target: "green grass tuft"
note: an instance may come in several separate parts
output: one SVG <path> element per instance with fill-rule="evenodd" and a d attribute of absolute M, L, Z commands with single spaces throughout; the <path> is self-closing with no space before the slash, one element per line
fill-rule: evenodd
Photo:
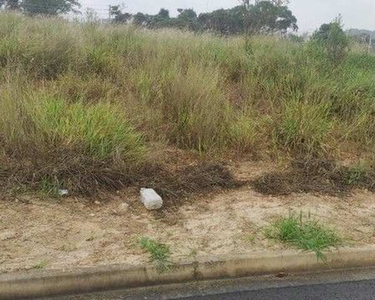
<path fill-rule="evenodd" d="M 353 166 L 348 168 L 347 173 L 347 183 L 350 185 L 359 185 L 364 182 L 365 182 L 370 169 L 370 166 L 365 163 L 364 161 L 360 161 L 359 163 Z"/>
<path fill-rule="evenodd" d="M 55 197 L 56 198 L 60 197 L 60 192 L 59 194 L 60 188 L 61 188 L 59 183 L 54 181 L 47 177 L 46 177 L 42 179 L 40 183 L 40 190 L 43 195 Z"/>
<path fill-rule="evenodd" d="M 142 237 L 139 242 L 142 249 L 146 250 L 150 254 L 150 258 L 151 262 L 154 262 L 161 271 L 165 271 L 169 269 L 171 265 L 170 258 L 170 247 L 167 245 L 160 243 L 157 242 L 151 239 L 146 237 Z"/>
<path fill-rule="evenodd" d="M 328 117 L 328 112 L 327 105 L 321 104 L 318 105 L 294 101 L 291 100 L 285 104 L 280 128 L 277 130 L 278 140 L 281 145 L 299 153 L 308 154 L 312 154 L 321 153 L 327 150 L 327 137 L 331 128 L 331 123 Z"/>
<path fill-rule="evenodd" d="M 341 245 L 342 241 L 337 232 L 320 224 L 316 221 L 309 218 L 304 219 L 301 212 L 300 216 L 296 216 L 292 214 L 288 218 L 283 218 L 275 222 L 268 228 L 267 228 L 265 233 L 267 238 L 276 240 L 291 246 L 296 247 L 305 251 L 314 251 L 319 259 L 325 260 L 325 256 L 322 251 L 328 250 L 333 247 L 337 247 Z"/>
<path fill-rule="evenodd" d="M 136 162 L 141 159 L 144 153 L 141 136 L 134 131 L 120 112 L 122 108 L 106 103 L 99 103 L 87 105 L 81 102 L 73 103 L 69 103 L 63 99 L 47 96 L 38 99 L 28 107 L 36 133 L 44 138 L 44 142 L 59 147 L 80 148 L 85 155 L 98 159 L 118 158 L 129 163 Z"/>
<path fill-rule="evenodd" d="M 33 269 L 42 270 L 46 268 L 48 263 L 47 262 L 46 260 L 41 260 L 41 261 L 37 263 L 37 264 L 33 266 Z"/>

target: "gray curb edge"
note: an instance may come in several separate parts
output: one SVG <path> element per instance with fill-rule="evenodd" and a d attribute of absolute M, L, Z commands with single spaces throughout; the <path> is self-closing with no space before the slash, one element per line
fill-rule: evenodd
<path fill-rule="evenodd" d="M 366 248 L 346 249 L 326 253 L 327 262 L 318 261 L 315 253 L 298 253 L 294 251 L 282 251 L 275 253 L 266 252 L 262 254 L 204 258 L 181 262 L 166 272 L 161 272 L 154 266 L 150 265 L 138 267 L 131 267 L 124 265 L 116 265 L 75 270 L 49 271 L 35 271 L 19 274 L 6 274 L 0 275 L 0 299 L 20 299 L 82 293 L 123 288 L 143 287 L 160 284 L 182 283 L 191 281 L 243 277 L 247 276 L 276 274 L 280 272 L 293 273 L 298 273 L 323 270 L 340 269 L 375 266 L 375 245 Z"/>

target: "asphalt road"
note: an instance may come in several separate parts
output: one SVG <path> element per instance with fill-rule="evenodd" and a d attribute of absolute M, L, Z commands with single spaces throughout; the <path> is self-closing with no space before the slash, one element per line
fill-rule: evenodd
<path fill-rule="evenodd" d="M 187 300 L 207 300 L 220 299 L 224 300 L 235 299 L 242 300 L 246 299 L 257 300 L 273 299 L 282 300 L 300 299 L 309 300 L 315 299 L 328 300 L 338 299 L 347 300 L 365 300 L 375 299 L 375 280 L 371 280 L 369 281 L 351 282 L 347 283 L 329 284 L 325 284 L 306 286 L 289 287 L 250 291 L 234 292 L 225 294 L 215 295 L 198 296 L 183 298 Z"/>
<path fill-rule="evenodd" d="M 340 299 L 347 300 L 351 299 L 356 300 L 375 299 L 375 269 L 363 269 L 338 272 L 315 273 L 300 275 L 292 275 L 281 278 L 274 276 L 255 277 L 232 280 L 224 280 L 200 282 L 185 284 L 179 284 L 164 286 L 105 292 L 76 296 L 69 296 L 54 298 L 54 300 L 118 300 L 182 299 L 189 300 L 235 299 L 266 300 L 270 299 L 285 300 L 303 299 L 326 300 Z"/>

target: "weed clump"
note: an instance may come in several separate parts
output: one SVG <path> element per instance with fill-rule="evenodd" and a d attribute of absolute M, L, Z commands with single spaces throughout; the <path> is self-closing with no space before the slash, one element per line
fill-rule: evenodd
<path fill-rule="evenodd" d="M 333 247 L 337 247 L 343 243 L 337 232 L 327 227 L 320 224 L 317 220 L 312 220 L 310 216 L 303 218 L 302 212 L 299 216 L 291 214 L 286 218 L 283 218 L 275 222 L 268 228 L 267 228 L 265 233 L 267 238 L 276 240 L 286 244 L 306 251 L 312 251 L 316 253 L 318 259 L 326 260 L 323 251 L 328 250 Z"/>
<path fill-rule="evenodd" d="M 279 142 L 282 146 L 298 153 L 313 155 L 324 153 L 327 149 L 327 137 L 331 128 L 331 123 L 328 116 L 328 107 L 324 105 L 317 105 L 293 101 L 285 103 L 285 108 L 280 126 L 277 132 L 277 137 Z"/>
<path fill-rule="evenodd" d="M 150 255 L 150 261 L 155 263 L 160 270 L 162 271 L 166 271 L 170 268 L 171 264 L 170 257 L 170 247 L 167 245 L 157 242 L 154 240 L 147 237 L 142 237 L 139 242 L 142 249 L 146 250 Z"/>

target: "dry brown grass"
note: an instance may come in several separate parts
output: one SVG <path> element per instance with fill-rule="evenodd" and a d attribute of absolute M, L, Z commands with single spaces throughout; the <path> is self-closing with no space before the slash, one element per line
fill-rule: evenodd
<path fill-rule="evenodd" d="M 1 174 L 4 179 L 1 186 L 20 184 L 36 190 L 42 185 L 53 189 L 64 186 L 78 193 L 117 188 L 140 179 L 142 171 L 155 165 L 151 153 L 158 144 L 165 151 L 170 147 L 178 147 L 203 159 L 210 157 L 219 161 L 237 152 L 244 156 L 265 158 L 326 157 L 330 152 L 332 159 L 339 159 L 349 144 L 370 157 L 375 141 L 375 124 L 373 100 L 375 96 L 374 73 L 368 66 L 375 65 L 374 56 L 352 52 L 340 66 L 332 67 L 323 55 L 307 45 L 270 37 L 254 37 L 251 42 L 251 51 L 247 51 L 244 40 L 239 37 L 225 39 L 207 34 L 195 35 L 187 32 L 171 31 L 150 31 L 124 26 L 104 26 L 93 23 L 82 24 L 53 19 L 29 18 L 13 14 L 0 14 L 0 158 L 3 162 Z M 168 174 L 172 182 L 177 182 L 184 174 Z M 215 169 L 216 175 L 211 178 L 223 176 L 222 169 Z M 183 183 L 176 183 L 170 190 L 179 188 Z"/>
<path fill-rule="evenodd" d="M 375 191 L 375 170 L 370 166 L 368 167 L 362 164 L 347 166 L 338 165 L 335 161 L 324 159 L 301 159 L 292 161 L 291 165 L 286 170 L 274 172 L 264 175 L 252 181 L 251 184 L 255 190 L 263 194 L 270 195 L 288 195 L 294 193 L 306 193 L 325 194 L 334 196 L 343 195 L 348 195 L 354 188 L 362 188 L 371 191 Z"/>

